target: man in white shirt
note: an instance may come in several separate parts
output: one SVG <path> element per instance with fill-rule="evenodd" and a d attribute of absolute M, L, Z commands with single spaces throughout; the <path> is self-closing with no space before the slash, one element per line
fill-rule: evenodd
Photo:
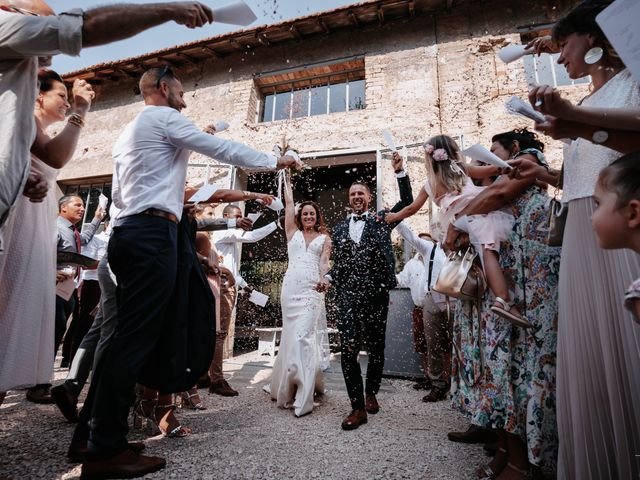
<path fill-rule="evenodd" d="M 63 53 L 74 56 L 78 56 L 81 48 L 100 45 L 129 37 L 149 28 L 172 20 L 192 28 L 198 27 L 213 21 L 211 9 L 197 2 L 174 2 L 161 4 L 104 6 L 86 11 L 76 9 L 56 16 L 51 8 L 42 0 L 0 0 L 0 104 L 3 113 L 0 117 L 0 253 L 2 249 L 3 228 L 12 206 L 25 186 L 24 193 L 34 201 L 42 201 L 47 192 L 47 183 L 37 174 L 29 175 L 30 149 L 35 139 L 36 129 L 33 111 L 37 90 L 37 66 L 48 66 L 52 55 Z"/>
<path fill-rule="evenodd" d="M 246 282 L 239 273 L 240 248 L 242 243 L 253 243 L 261 240 L 275 231 L 278 224 L 274 221 L 263 227 L 250 231 L 245 231 L 238 228 L 214 232 L 213 241 L 216 249 L 223 259 L 222 265 L 232 272 L 236 284 L 232 286 L 221 284 L 220 301 L 221 316 L 220 321 L 220 329 L 217 333 L 216 340 L 216 348 L 213 361 L 209 373 L 210 382 L 209 392 L 223 396 L 237 396 L 238 392 L 232 388 L 224 378 L 222 370 L 223 354 L 223 348 L 230 328 L 233 311 L 236 301 L 238 289 L 242 289 L 248 286 Z M 239 207 L 232 205 L 227 205 L 223 211 L 223 217 L 234 223 L 242 219 L 242 213 Z"/>
<path fill-rule="evenodd" d="M 117 280 L 118 327 L 104 356 L 99 364 L 90 390 L 93 400 L 88 447 L 91 459 L 83 463 L 82 476 L 105 478 L 140 476 L 163 468 L 167 464 L 163 458 L 144 456 L 131 450 L 126 439 L 131 393 L 142 372 L 150 367 L 147 362 L 172 318 L 166 314 L 175 289 L 186 288 L 175 281 L 178 271 L 178 224 L 183 212 L 184 190 L 188 158 L 192 150 L 226 163 L 242 167 L 274 169 L 300 165 L 292 157 L 261 153 L 237 142 L 227 141 L 203 132 L 179 112 L 185 107 L 182 84 L 169 68 L 152 68 L 143 74 L 139 86 L 146 105 L 142 112 L 125 128 L 113 148 L 114 170 L 112 200 L 121 211 L 109 243 L 108 252 L 109 263 Z M 212 304 L 210 318 L 216 317 Z M 165 351 L 168 359 L 174 352 Z"/>
<path fill-rule="evenodd" d="M 450 373 L 451 335 L 452 326 L 447 317 L 445 305 L 446 301 L 445 296 L 432 290 L 446 259 L 446 255 L 439 244 L 427 234 L 417 235 L 402 221 L 397 227 L 398 233 L 418 251 L 422 256 L 425 268 L 425 299 L 423 305 L 424 330 L 426 339 L 427 361 L 427 377 L 431 391 L 422 400 L 426 402 L 436 402 L 447 398 L 450 385 Z"/>

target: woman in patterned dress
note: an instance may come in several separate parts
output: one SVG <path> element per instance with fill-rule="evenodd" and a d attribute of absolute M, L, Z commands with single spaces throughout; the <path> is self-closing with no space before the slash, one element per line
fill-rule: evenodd
<path fill-rule="evenodd" d="M 516 220 L 510 238 L 502 245 L 500 262 L 516 303 L 533 328 L 520 328 L 494 315 L 490 309 L 493 300 L 486 294 L 478 313 L 474 305 L 458 305 L 454 325 L 454 363 L 452 373 L 453 406 L 467 415 L 474 425 L 493 429 L 498 433 L 499 447 L 494 459 L 476 472 L 480 478 L 524 478 L 530 466 L 553 470 L 556 460 L 558 439 L 555 421 L 555 371 L 557 324 L 557 292 L 560 249 L 546 245 L 549 198 L 545 190 L 530 180 L 510 179 L 503 175 L 472 201 L 460 215 L 485 213 L 509 205 Z M 544 145 L 525 129 L 512 131 L 493 136 L 491 150 L 502 159 L 518 158 L 546 165 L 542 151 Z M 453 242 L 457 234 L 450 226 L 447 244 Z"/>

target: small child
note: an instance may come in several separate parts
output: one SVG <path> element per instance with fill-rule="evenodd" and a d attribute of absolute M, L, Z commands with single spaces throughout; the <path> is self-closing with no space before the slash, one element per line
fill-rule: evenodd
<path fill-rule="evenodd" d="M 523 328 L 532 326 L 510 300 L 509 291 L 505 277 L 499 265 L 499 257 L 500 243 L 508 238 L 513 228 L 514 218 L 511 214 L 498 210 L 482 215 L 473 215 L 456 218 L 456 214 L 464 209 L 473 198 L 483 191 L 485 187 L 474 185 L 467 173 L 470 167 L 472 176 L 480 177 L 487 173 L 497 174 L 489 170 L 497 167 L 466 166 L 463 162 L 459 147 L 451 137 L 444 135 L 431 137 L 424 145 L 428 178 L 425 186 L 416 197 L 413 203 L 396 213 L 387 214 L 385 218 L 388 223 L 396 222 L 415 214 L 430 197 L 440 209 L 438 221 L 444 235 L 449 224 L 453 223 L 458 229 L 466 231 L 481 257 L 487 282 L 495 297 L 495 302 L 491 309 L 496 314 Z"/>
<path fill-rule="evenodd" d="M 599 246 L 604 249 L 615 249 L 628 248 L 640 254 L 640 152 L 634 152 L 623 156 L 601 171 L 596 184 L 594 194 L 596 208 L 591 217 L 592 225 L 595 232 Z M 633 281 L 625 295 L 625 305 L 634 315 L 636 322 L 640 323 L 640 277 Z M 640 272 L 634 272 L 634 276 L 640 274 Z"/>

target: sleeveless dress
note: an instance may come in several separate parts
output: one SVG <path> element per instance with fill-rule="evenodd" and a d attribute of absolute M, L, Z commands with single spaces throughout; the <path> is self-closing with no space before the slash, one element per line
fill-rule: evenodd
<path fill-rule="evenodd" d="M 326 325 L 324 295 L 314 290 L 319 278 L 319 266 L 325 235 L 318 236 L 307 245 L 302 231 L 298 230 L 288 243 L 289 265 L 284 277 L 281 294 L 283 326 L 279 351 L 275 361 L 270 387 L 266 389 L 281 408 L 293 408 L 297 417 L 312 412 L 314 392 L 323 393 L 323 384 L 321 371 L 326 364 L 326 352 L 323 347 Z"/>
<path fill-rule="evenodd" d="M 32 156 L 31 170 L 39 172 L 45 176 L 50 188 L 42 203 L 32 203 L 25 195 L 20 195 L 15 205 L 15 215 L 10 216 L 5 235 L 5 253 L 0 256 L 0 392 L 15 388 L 47 383 L 52 379 L 54 358 L 56 245 L 57 231 L 56 223 L 57 209 L 56 180 L 58 171 Z"/>

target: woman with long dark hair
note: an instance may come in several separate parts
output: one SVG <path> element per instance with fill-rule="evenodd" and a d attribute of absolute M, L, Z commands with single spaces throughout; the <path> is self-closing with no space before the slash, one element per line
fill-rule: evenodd
<path fill-rule="evenodd" d="M 311 412 L 314 405 L 314 392 L 323 393 L 323 384 L 321 375 L 322 349 L 320 332 L 326 322 L 324 302 L 324 294 L 315 290 L 316 285 L 329 269 L 329 260 L 331 248 L 331 239 L 327 233 L 319 206 L 313 201 L 302 202 L 295 213 L 291 181 L 285 178 L 285 230 L 287 241 L 289 264 L 282 285 L 281 300 L 283 321 L 282 333 L 279 351 L 274 365 L 270 388 L 271 396 L 281 408 L 293 408 L 296 416 L 302 416 Z"/>

